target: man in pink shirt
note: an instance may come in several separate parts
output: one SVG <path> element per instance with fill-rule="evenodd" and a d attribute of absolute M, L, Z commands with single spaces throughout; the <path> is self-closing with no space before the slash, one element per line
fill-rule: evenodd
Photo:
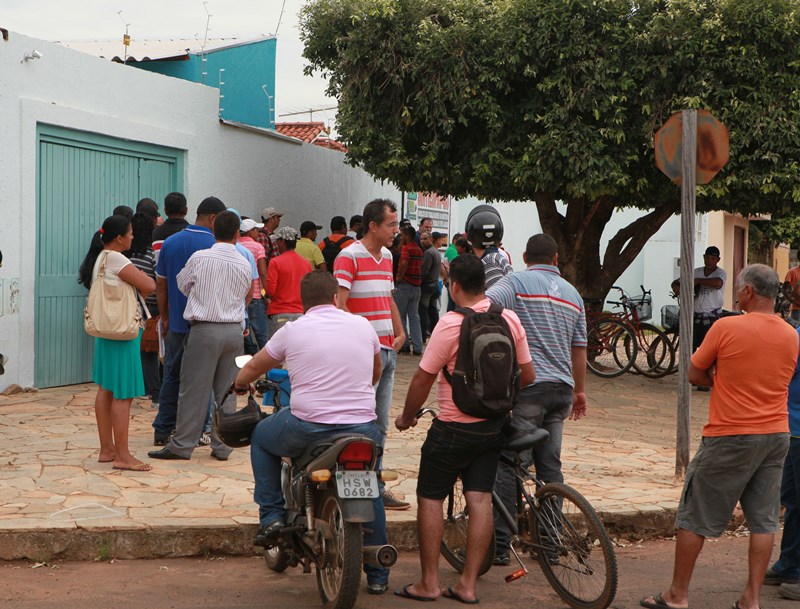
<path fill-rule="evenodd" d="M 396 591 L 397 595 L 416 600 L 433 600 L 442 594 L 469 604 L 477 603 L 475 588 L 481 561 L 488 549 L 494 527 L 491 496 L 501 450 L 505 442 L 503 431 L 507 418 L 496 420 L 484 420 L 467 415 L 459 410 L 452 398 L 452 389 L 441 371 L 446 366 L 451 373 L 455 366 L 463 315 L 452 310 L 440 319 L 431 336 L 417 371 L 410 384 L 403 413 L 396 419 L 395 426 L 401 431 L 417 425 L 416 414 L 424 404 L 437 377 L 439 414 L 430 429 L 422 449 L 417 489 L 418 503 L 418 534 L 422 574 L 419 581 Z M 458 582 L 443 592 L 439 588 L 438 570 L 439 548 L 443 533 L 442 522 L 443 502 L 460 476 L 469 513 L 466 560 L 463 572 Z M 485 277 L 483 263 L 474 254 L 463 254 L 452 260 L 450 268 L 450 293 L 457 305 L 480 313 L 488 310 L 490 302 L 485 295 Z M 530 385 L 534 379 L 534 370 L 525 332 L 516 314 L 505 308 L 502 313 L 511 331 L 521 372 L 521 386 Z"/>
<path fill-rule="evenodd" d="M 255 483 L 254 500 L 259 506 L 260 531 L 256 541 L 267 544 L 285 525 L 285 509 L 281 486 L 281 457 L 300 457 L 311 443 L 344 433 L 361 434 L 369 437 L 380 447 L 381 434 L 376 423 L 375 394 L 373 386 L 381 376 L 382 364 L 378 337 L 367 319 L 338 309 L 338 284 L 331 274 L 318 270 L 306 274 L 299 283 L 305 314 L 295 322 L 284 326 L 273 335 L 267 344 L 238 374 L 235 384 L 237 390 L 246 391 L 249 384 L 269 370 L 285 363 L 292 385 L 291 408 L 284 408 L 259 423 L 252 436 L 251 459 Z M 365 524 L 364 545 L 382 545 L 387 543 L 385 516 L 382 497 L 374 499 L 375 521 Z M 382 593 L 387 588 L 389 569 L 365 565 L 370 593 Z M 347 336 L 347 357 L 342 357 L 342 336 Z M 269 268 L 284 258 L 282 254 L 271 262 Z"/>
<path fill-rule="evenodd" d="M 303 307 L 301 299 L 300 282 L 303 276 L 311 272 L 312 268 L 310 262 L 295 252 L 298 236 L 296 229 L 287 226 L 279 228 L 275 233 L 277 245 L 280 255 L 272 260 L 268 267 L 266 287 L 266 293 L 269 300 L 267 311 L 269 322 L 269 335 L 272 336 L 287 323 L 301 317 L 303 313 Z"/>
<path fill-rule="evenodd" d="M 248 317 L 254 330 L 258 349 L 262 349 L 268 339 L 267 328 L 267 315 L 265 302 L 262 296 L 262 288 L 266 285 L 267 273 L 267 266 L 265 248 L 257 241 L 259 229 L 263 228 L 264 224 L 255 222 L 255 220 L 248 218 L 241 221 L 239 243 L 247 249 L 253 256 L 255 260 L 259 279 L 254 281 L 252 299 L 248 307 Z"/>

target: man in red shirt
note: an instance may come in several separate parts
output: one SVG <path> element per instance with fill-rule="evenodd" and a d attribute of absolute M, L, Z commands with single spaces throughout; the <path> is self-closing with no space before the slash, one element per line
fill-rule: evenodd
<path fill-rule="evenodd" d="M 269 321 L 269 335 L 273 336 L 285 324 L 298 318 L 303 314 L 303 309 L 300 291 L 300 279 L 312 271 L 311 264 L 304 258 L 296 253 L 295 249 L 299 233 L 293 227 L 282 227 L 276 231 L 275 236 L 280 255 L 272 260 L 268 267 L 266 289 L 267 297 L 269 301 L 267 310 Z"/>
<path fill-rule="evenodd" d="M 421 294 L 421 277 L 422 251 L 415 241 L 417 231 L 410 225 L 406 225 L 400 230 L 401 240 L 401 251 L 395 283 L 395 292 L 394 297 L 404 328 L 406 336 L 410 336 L 410 344 L 413 355 L 421 355 L 423 351 L 423 339 L 421 333 L 420 319 L 418 310 Z M 409 343 L 408 340 L 400 352 L 409 352 Z"/>

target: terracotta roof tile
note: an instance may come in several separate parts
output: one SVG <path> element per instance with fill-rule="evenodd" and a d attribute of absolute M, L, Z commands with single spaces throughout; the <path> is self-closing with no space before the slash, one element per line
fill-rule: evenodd
<path fill-rule="evenodd" d="M 329 137 L 328 131 L 323 122 L 291 122 L 287 123 L 276 123 L 275 129 L 281 134 L 299 139 L 304 142 L 343 152 L 347 151 L 346 146 Z"/>

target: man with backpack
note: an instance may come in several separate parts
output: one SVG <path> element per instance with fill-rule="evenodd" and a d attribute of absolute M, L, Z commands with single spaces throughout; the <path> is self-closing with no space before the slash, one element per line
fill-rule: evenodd
<path fill-rule="evenodd" d="M 473 254 L 464 254 L 453 260 L 450 269 L 450 291 L 459 308 L 443 316 L 435 328 L 419 366 L 410 384 L 403 412 L 395 421 L 396 428 L 402 431 L 417 424 L 416 414 L 424 404 L 437 377 L 439 414 L 430 429 L 422 448 L 417 488 L 418 504 L 418 534 L 422 575 L 418 581 L 394 592 L 400 596 L 416 600 L 433 600 L 442 594 L 468 604 L 477 604 L 475 589 L 479 569 L 492 537 L 492 493 L 500 452 L 506 440 L 503 431 L 520 386 L 532 384 L 535 374 L 525 334 L 519 319 L 512 311 L 492 304 L 484 294 L 484 270 L 482 262 Z M 461 479 L 470 519 L 465 567 L 458 583 L 440 592 L 438 574 L 439 548 L 442 536 L 443 502 L 459 476 Z"/>
<path fill-rule="evenodd" d="M 546 429 L 550 435 L 549 441 L 522 455 L 524 465 L 535 464 L 537 477 L 544 482 L 563 482 L 560 459 L 564 420 L 568 417 L 577 421 L 587 413 L 584 386 L 586 370 L 586 332 L 585 311 L 582 299 L 575 288 L 561 276 L 558 267 L 558 248 L 554 238 L 544 234 L 536 234 L 528 240 L 523 258 L 527 266 L 526 270 L 503 277 L 487 291 L 488 299 L 515 312 L 523 325 L 537 374 L 535 384 L 523 385 L 519 402 L 514 408 L 512 421 L 515 433 L 526 433 L 536 427 Z M 515 509 L 515 482 L 511 468 L 500 463 L 495 490 L 513 514 Z M 495 564 L 508 565 L 511 534 L 500 517 L 495 519 L 496 544 Z"/>
<path fill-rule="evenodd" d="M 328 272 L 333 273 L 335 259 L 341 251 L 343 249 L 354 242 L 355 240 L 347 234 L 347 223 L 344 217 L 340 216 L 334 216 L 331 220 L 330 225 L 331 235 L 325 238 L 318 244 L 321 251 L 327 267 Z"/>

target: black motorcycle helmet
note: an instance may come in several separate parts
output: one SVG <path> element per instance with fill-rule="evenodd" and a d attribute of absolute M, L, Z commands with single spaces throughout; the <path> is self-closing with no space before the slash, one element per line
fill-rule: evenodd
<path fill-rule="evenodd" d="M 251 394 L 246 406 L 237 412 L 227 413 L 218 408 L 214 412 L 212 418 L 212 425 L 215 432 L 224 444 L 232 448 L 238 448 L 250 445 L 252 434 L 257 424 L 266 416 Z"/>
<path fill-rule="evenodd" d="M 471 210 L 466 221 L 465 230 L 468 239 L 472 245 L 484 248 L 501 243 L 504 231 L 502 220 L 498 212 L 493 206 L 484 204 L 477 206 Z"/>

